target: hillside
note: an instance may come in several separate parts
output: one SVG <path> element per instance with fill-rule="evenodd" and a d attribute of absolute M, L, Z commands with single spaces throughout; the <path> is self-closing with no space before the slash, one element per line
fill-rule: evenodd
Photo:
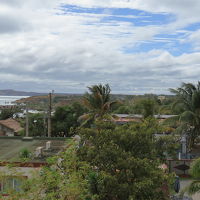
<path fill-rule="evenodd" d="M 8 90 L 0 90 L 0 95 L 3 96 L 37 96 L 42 95 L 42 93 L 30 92 L 21 91 L 17 91 L 10 89 L 6 89 Z"/>
<path fill-rule="evenodd" d="M 25 98 L 24 98 L 14 101 L 18 104 L 27 104 L 28 102 L 29 107 L 33 109 L 42 110 L 48 107 L 49 103 L 49 95 L 45 94 L 47 95 L 36 96 L 32 96 Z M 81 104 L 82 95 L 74 94 L 64 94 L 66 95 L 53 94 L 52 97 L 52 101 L 53 107 L 68 105 L 73 103 L 74 102 L 80 102 Z"/>

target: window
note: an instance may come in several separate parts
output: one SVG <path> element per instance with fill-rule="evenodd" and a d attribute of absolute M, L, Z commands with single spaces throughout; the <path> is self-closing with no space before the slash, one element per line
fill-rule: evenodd
<path fill-rule="evenodd" d="M 10 190 L 20 191 L 20 187 L 21 187 L 23 180 L 27 177 L 19 177 L 16 176 L 12 177 L 3 177 L 1 181 L 0 179 L 0 193 L 4 193 L 8 194 Z"/>

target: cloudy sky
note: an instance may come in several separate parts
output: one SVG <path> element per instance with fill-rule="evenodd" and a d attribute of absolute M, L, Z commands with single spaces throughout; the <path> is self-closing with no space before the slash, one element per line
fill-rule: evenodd
<path fill-rule="evenodd" d="M 69 92 L 80 93 L 85 92 L 87 86 L 100 83 L 109 83 L 114 93 L 136 94 L 145 93 L 168 93 L 168 88 L 180 86 L 181 82 L 191 82 L 196 83 L 200 77 L 200 0 L 194 0 L 81 0 L 0 0 L 0 89 L 10 89 L 41 92 L 48 92 L 53 89 L 57 92 Z"/>

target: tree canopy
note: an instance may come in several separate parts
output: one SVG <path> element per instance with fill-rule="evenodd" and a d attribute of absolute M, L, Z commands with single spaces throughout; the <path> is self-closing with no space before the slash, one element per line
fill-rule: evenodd
<path fill-rule="evenodd" d="M 171 89 L 170 91 L 175 94 L 176 94 L 176 100 L 173 105 L 174 108 L 178 106 L 181 107 L 182 111 L 176 118 L 180 123 L 181 128 L 182 132 L 187 133 L 188 137 L 188 144 L 190 148 L 193 146 L 196 140 L 200 134 L 200 82 L 199 82 L 195 85 L 191 83 L 183 83 L 181 87 L 176 89 Z"/>
<path fill-rule="evenodd" d="M 73 129 L 78 127 L 79 125 L 78 119 L 86 110 L 81 104 L 77 103 L 73 103 L 72 105 L 64 106 L 60 107 L 62 106 L 56 108 L 54 115 L 52 119 L 52 124 L 53 132 L 55 136 L 70 136 L 70 134 L 74 134 L 70 131 Z"/>
<path fill-rule="evenodd" d="M 66 200 L 128 200 L 163 200 L 168 199 L 167 187 L 169 179 L 168 175 L 164 173 L 160 166 L 162 163 L 156 148 L 156 140 L 154 136 L 155 131 L 159 129 L 158 124 L 154 124 L 154 119 L 149 119 L 140 124 L 136 124 L 121 126 L 117 126 L 111 122 L 97 121 L 94 127 L 90 128 L 81 128 L 78 132 L 81 138 L 81 143 L 73 142 L 69 144 L 65 151 L 53 158 L 49 159 L 48 164 L 39 174 L 25 183 L 22 192 L 16 194 L 20 197 L 14 199 L 55 200 L 55 199 Z"/>
<path fill-rule="evenodd" d="M 111 115 L 109 114 L 111 111 L 112 106 L 116 104 L 118 102 L 116 101 L 111 101 L 111 97 L 110 94 L 111 90 L 109 85 L 108 84 L 104 85 L 101 84 L 97 85 L 93 85 L 87 88 L 90 90 L 84 95 L 83 100 L 84 105 L 88 108 L 89 112 L 85 114 L 80 117 L 80 121 L 82 122 L 82 125 L 87 125 L 87 124 L 92 122 L 96 119 L 111 118 Z"/>

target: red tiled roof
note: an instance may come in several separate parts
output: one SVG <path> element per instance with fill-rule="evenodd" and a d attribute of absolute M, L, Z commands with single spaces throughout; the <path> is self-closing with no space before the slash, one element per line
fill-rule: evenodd
<path fill-rule="evenodd" d="M 23 129 L 20 125 L 21 124 L 17 121 L 11 118 L 4 120 L 0 120 L 0 124 L 8 128 L 13 130 L 14 132 L 18 132 Z"/>

